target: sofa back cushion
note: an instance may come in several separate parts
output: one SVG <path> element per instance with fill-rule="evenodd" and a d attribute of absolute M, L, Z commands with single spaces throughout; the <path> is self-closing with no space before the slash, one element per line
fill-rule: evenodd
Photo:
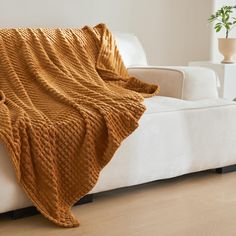
<path fill-rule="evenodd" d="M 139 66 L 146 66 L 147 64 L 147 60 L 145 52 L 140 42 L 137 37 L 133 34 L 117 32 L 113 32 L 113 33 L 122 58 L 126 67 Z"/>

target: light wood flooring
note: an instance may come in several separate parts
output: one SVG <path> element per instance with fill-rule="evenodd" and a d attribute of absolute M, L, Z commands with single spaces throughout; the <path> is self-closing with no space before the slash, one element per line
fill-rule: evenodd
<path fill-rule="evenodd" d="M 106 236 L 232 236 L 236 236 L 236 172 L 221 175 L 216 174 L 212 171 L 208 171 L 167 180 L 155 182 L 126 189 L 112 191 L 96 195 L 93 203 L 74 207 L 73 211 L 80 220 L 81 224 L 79 228 L 64 229 L 54 225 L 39 215 L 18 220 L 11 220 L 4 216 L 0 217 L 0 236 Z"/>

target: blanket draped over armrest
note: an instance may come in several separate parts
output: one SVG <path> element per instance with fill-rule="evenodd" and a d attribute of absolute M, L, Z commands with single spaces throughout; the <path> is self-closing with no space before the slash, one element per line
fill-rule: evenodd
<path fill-rule="evenodd" d="M 59 225 L 67 227 L 78 226 L 78 220 L 71 214 L 71 206 L 94 187 L 101 170 L 110 160 L 122 141 L 137 128 L 139 120 L 145 109 L 141 102 L 144 96 L 152 96 L 158 92 L 158 86 L 145 84 L 129 76 L 111 34 L 104 24 L 92 28 L 87 26 L 81 29 L 0 29 L 0 138 L 7 148 L 14 166 L 18 182 L 40 212 L 50 220 Z"/>

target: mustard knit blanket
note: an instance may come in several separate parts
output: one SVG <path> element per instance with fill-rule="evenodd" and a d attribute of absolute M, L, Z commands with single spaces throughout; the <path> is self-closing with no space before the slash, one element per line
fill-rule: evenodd
<path fill-rule="evenodd" d="M 18 182 L 40 212 L 50 220 L 59 225 L 66 227 L 73 227 L 79 224 L 77 219 L 71 214 L 71 206 L 94 187 L 101 170 L 110 160 L 122 141 L 126 137 L 137 128 L 139 119 L 146 108 L 141 104 L 144 95 L 149 96 L 157 93 L 158 86 L 145 84 L 129 76 L 111 34 L 105 25 L 101 24 L 94 27 L 85 27 L 81 29 L 0 29 L 0 138 L 9 151 Z"/>

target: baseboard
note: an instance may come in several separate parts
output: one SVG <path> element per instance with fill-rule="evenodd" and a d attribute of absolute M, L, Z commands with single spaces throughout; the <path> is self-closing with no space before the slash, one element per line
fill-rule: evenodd
<path fill-rule="evenodd" d="M 231 172 L 236 171 L 236 165 L 232 165 L 228 166 L 219 168 L 216 169 L 216 173 L 221 174 L 227 173 Z"/>
<path fill-rule="evenodd" d="M 6 215 L 10 217 L 10 218 L 14 220 L 31 216 L 39 214 L 39 211 L 35 208 L 37 207 L 30 206 L 32 207 L 28 207 L 19 209 L 4 213 L 0 214 L 1 215 Z M 93 194 L 88 194 L 82 198 L 76 203 L 73 205 L 80 205 L 89 203 L 93 202 Z"/>

